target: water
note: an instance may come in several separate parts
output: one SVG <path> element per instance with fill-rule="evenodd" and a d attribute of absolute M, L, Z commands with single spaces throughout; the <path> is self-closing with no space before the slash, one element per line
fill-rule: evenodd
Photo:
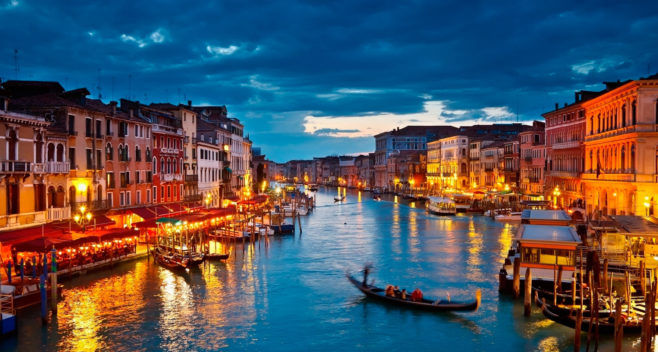
<path fill-rule="evenodd" d="M 335 189 L 321 190 L 317 195 L 318 208 L 302 221 L 303 234 L 271 239 L 267 248 L 264 241 L 246 248 L 236 247 L 227 263 L 213 263 L 184 275 L 176 274 L 144 259 L 120 265 L 109 271 L 99 272 L 65 282 L 65 298 L 59 303 L 57 318 L 47 327 L 41 326 L 38 308 L 19 313 L 19 335 L 0 342 L 1 351 L 81 350 L 142 351 L 166 350 L 297 351 L 359 351 L 412 349 L 416 351 L 456 350 L 541 351 L 573 350 L 573 330 L 552 324 L 535 307 L 531 318 L 524 318 L 522 304 L 497 293 L 497 274 L 516 229 L 481 216 L 437 217 L 415 207 L 415 203 L 401 204 L 390 201 L 373 202 L 369 194 L 348 193 L 345 204 L 334 204 Z M 482 306 L 477 312 L 433 313 L 400 309 L 366 299 L 344 277 L 345 270 L 358 271 L 366 261 L 376 266 L 371 276 L 381 287 L 390 282 L 410 291 L 419 286 L 429 296 L 470 300 L 478 288 L 482 290 Z M 625 350 L 639 349 L 639 336 L 625 339 Z M 612 350 L 610 338 L 603 340 L 603 350 Z"/>

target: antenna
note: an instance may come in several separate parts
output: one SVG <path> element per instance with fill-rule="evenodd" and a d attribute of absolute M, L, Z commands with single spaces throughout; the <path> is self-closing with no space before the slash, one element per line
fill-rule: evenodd
<path fill-rule="evenodd" d="M 18 53 L 18 49 L 14 49 L 14 63 L 15 69 L 14 67 L 15 73 L 15 79 L 18 80 L 19 76 L 19 70 Z"/>

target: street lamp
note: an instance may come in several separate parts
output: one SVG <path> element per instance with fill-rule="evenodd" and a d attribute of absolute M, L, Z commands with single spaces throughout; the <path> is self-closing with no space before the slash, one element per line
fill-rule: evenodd
<path fill-rule="evenodd" d="M 209 208 L 210 204 L 212 201 L 212 196 L 209 192 L 205 198 L 206 208 Z"/>
<path fill-rule="evenodd" d="M 649 198 L 650 197 L 646 196 L 644 198 L 645 201 L 643 205 L 644 205 L 645 209 L 645 216 L 649 216 L 649 206 L 650 208 Z"/>
<path fill-rule="evenodd" d="M 556 185 L 552 193 L 553 194 L 553 198 L 554 208 L 557 208 L 557 200 L 561 193 L 559 189 L 559 185 Z"/>
<path fill-rule="evenodd" d="M 82 232 L 84 233 L 86 229 L 86 225 L 90 222 L 93 216 L 91 212 L 88 211 L 86 207 L 83 204 L 79 209 L 79 213 L 75 214 L 74 217 L 75 222 L 79 224 L 82 228 Z"/>

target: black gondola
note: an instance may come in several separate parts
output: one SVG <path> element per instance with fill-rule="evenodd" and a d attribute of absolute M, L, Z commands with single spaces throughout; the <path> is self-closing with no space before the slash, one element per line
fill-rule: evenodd
<path fill-rule="evenodd" d="M 208 260 L 225 260 L 229 258 L 230 254 L 230 253 L 223 254 L 215 253 L 206 253 L 205 255 L 205 259 Z"/>
<path fill-rule="evenodd" d="M 363 285 L 362 281 L 357 280 L 353 276 L 346 274 L 349 281 L 357 288 L 368 297 L 376 298 L 381 301 L 401 306 L 426 310 L 431 311 L 474 311 L 478 309 L 481 301 L 481 292 L 478 288 L 476 292 L 476 299 L 471 302 L 464 302 L 440 300 L 432 300 L 424 298 L 420 301 L 413 301 L 409 298 L 405 299 L 394 297 L 385 296 L 385 290 L 372 285 Z"/>
<path fill-rule="evenodd" d="M 334 202 L 341 202 L 345 200 L 345 196 L 340 196 L 342 197 L 334 197 Z"/>
<path fill-rule="evenodd" d="M 542 312 L 545 317 L 555 322 L 574 329 L 576 325 L 576 313 L 573 311 L 562 309 L 557 309 L 539 301 L 536 303 L 542 308 Z M 600 333 L 609 334 L 614 334 L 615 327 L 614 316 L 609 316 L 607 317 L 599 317 L 598 328 Z M 642 328 L 641 321 L 637 322 L 631 322 L 627 321 L 623 323 L 624 333 L 640 333 Z M 590 327 L 591 317 L 587 316 L 583 316 L 581 326 L 581 331 L 589 331 Z"/>

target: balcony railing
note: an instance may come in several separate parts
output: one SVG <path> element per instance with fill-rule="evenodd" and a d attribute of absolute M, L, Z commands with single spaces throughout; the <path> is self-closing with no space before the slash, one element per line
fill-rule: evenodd
<path fill-rule="evenodd" d="M 26 173 L 31 171 L 31 163 L 24 161 L 0 161 L 0 173 Z"/>
<path fill-rule="evenodd" d="M 182 181 L 183 179 L 183 175 L 181 174 L 174 174 L 174 180 L 178 181 Z"/>
<path fill-rule="evenodd" d="M 50 161 L 52 162 L 40 163 L 32 163 L 31 168 L 34 173 L 70 173 L 70 162 L 60 162 Z"/>
<path fill-rule="evenodd" d="M 193 201 L 201 201 L 203 197 L 201 196 L 203 195 L 190 195 L 184 196 L 184 201 L 192 202 Z"/>
<path fill-rule="evenodd" d="M 114 136 L 115 132 L 112 130 L 110 131 L 106 131 L 106 135 L 105 136 L 106 138 L 110 138 Z"/>
<path fill-rule="evenodd" d="M 160 176 L 161 180 L 165 182 L 169 182 L 174 180 L 174 175 L 172 174 L 161 174 Z"/>
<path fill-rule="evenodd" d="M 568 142 L 563 142 L 555 143 L 552 145 L 552 149 L 556 150 L 560 149 L 564 149 L 577 148 L 581 145 L 581 141 L 566 141 Z"/>
<path fill-rule="evenodd" d="M 87 202 L 71 202 L 68 207 L 74 211 L 76 211 L 83 205 L 89 209 L 94 210 L 102 210 L 109 209 L 109 202 L 106 200 L 93 200 L 95 201 Z"/>
<path fill-rule="evenodd" d="M 549 171 L 547 176 L 556 177 L 575 178 L 580 176 L 580 173 L 576 171 Z"/>
<path fill-rule="evenodd" d="M 586 173 L 582 174 L 582 179 L 591 180 L 615 181 L 628 182 L 635 182 L 636 178 L 636 174 L 632 173 L 623 173 L 613 174 L 603 173 L 599 173 L 598 178 L 596 173 Z"/>
<path fill-rule="evenodd" d="M 639 124 L 637 125 L 633 125 L 613 130 L 595 133 L 585 137 L 585 141 L 592 141 L 624 134 L 636 132 L 658 132 L 658 124 Z"/>
<path fill-rule="evenodd" d="M 0 215 L 0 227 L 26 227 L 32 225 L 43 224 L 47 222 L 47 211 L 36 211 L 38 212 L 33 212 L 14 214 L 4 215 Z"/>
<path fill-rule="evenodd" d="M 185 182 L 198 182 L 198 175 L 185 175 Z"/>
<path fill-rule="evenodd" d="M 47 220 L 50 221 L 57 221 L 69 219 L 71 216 L 71 208 L 69 207 L 55 208 L 52 207 L 47 210 Z"/>

